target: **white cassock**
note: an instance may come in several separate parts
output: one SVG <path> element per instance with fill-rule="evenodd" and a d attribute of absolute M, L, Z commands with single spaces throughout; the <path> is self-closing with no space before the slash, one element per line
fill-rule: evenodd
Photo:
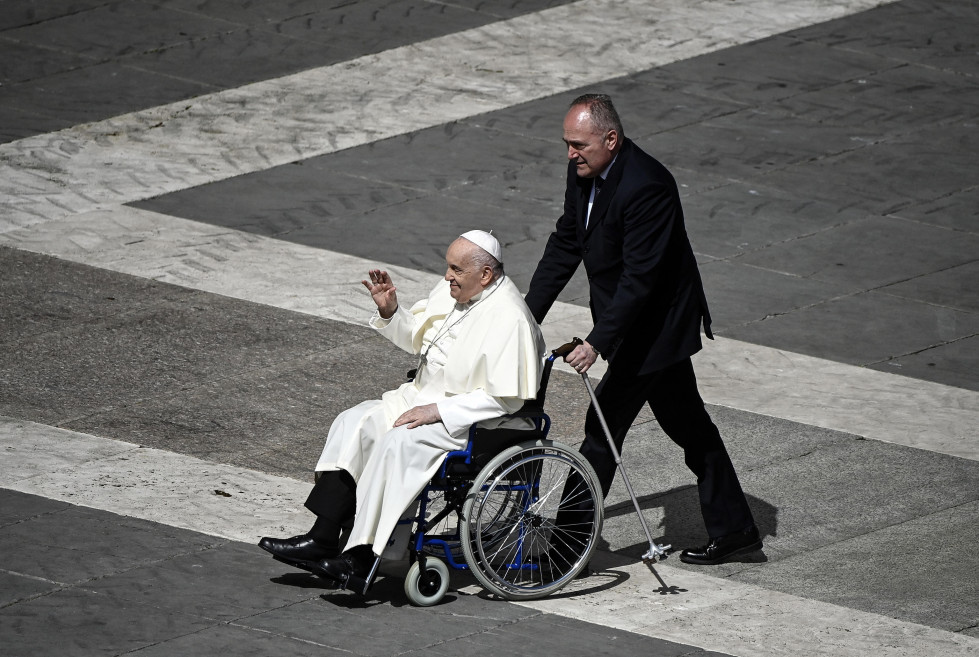
<path fill-rule="evenodd" d="M 407 310 L 400 306 L 392 318 L 385 320 L 375 313 L 369 324 L 404 351 L 425 355 L 414 380 L 383 394 L 380 400 L 368 400 L 340 414 L 332 425 L 315 471 L 347 470 L 358 484 L 355 522 L 345 548 L 371 543 L 376 554 L 382 553 L 401 516 L 435 474 L 448 451 L 465 448 L 471 424 L 482 422 L 482 426 L 500 425 L 499 417 L 519 410 L 525 401 L 537 397 L 545 348 L 541 332 L 516 286 L 504 275 L 466 304 L 458 304 L 450 295 L 448 281 L 441 281 L 426 298 Z M 436 402 L 442 421 L 409 429 L 405 426 L 393 427 L 394 420 L 411 408 Z"/>

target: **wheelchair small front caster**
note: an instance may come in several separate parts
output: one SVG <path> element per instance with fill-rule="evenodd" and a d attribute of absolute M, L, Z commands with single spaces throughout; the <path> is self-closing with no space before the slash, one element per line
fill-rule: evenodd
<path fill-rule="evenodd" d="M 449 570 L 445 563 L 438 558 L 427 556 L 423 560 L 417 561 L 411 565 L 404 583 L 404 590 L 409 600 L 413 605 L 424 607 L 434 605 L 441 601 L 448 589 L 449 583 Z M 421 567 L 424 562 L 424 573 Z"/>

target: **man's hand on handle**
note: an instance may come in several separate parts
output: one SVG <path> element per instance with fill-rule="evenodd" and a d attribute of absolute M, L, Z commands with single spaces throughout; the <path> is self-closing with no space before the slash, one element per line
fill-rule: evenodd
<path fill-rule="evenodd" d="M 396 293 L 396 288 L 387 272 L 382 270 L 374 269 L 369 271 L 369 276 L 370 280 L 363 280 L 362 283 L 368 289 L 378 309 L 380 315 L 383 319 L 387 319 L 391 318 L 398 308 L 398 303 Z"/>
<path fill-rule="evenodd" d="M 564 356 L 565 361 L 575 369 L 580 374 L 585 374 L 596 361 L 599 354 L 587 341 L 581 341 L 571 352 Z"/>

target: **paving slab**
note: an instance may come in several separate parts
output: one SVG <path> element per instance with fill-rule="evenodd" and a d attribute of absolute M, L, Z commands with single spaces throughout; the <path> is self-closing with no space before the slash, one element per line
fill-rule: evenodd
<path fill-rule="evenodd" d="M 344 332 L 353 342 L 341 349 L 289 361 L 278 367 L 253 368 L 246 371 L 226 370 L 198 380 L 194 385 L 121 407 L 96 409 L 63 425 L 74 430 L 166 449 L 177 452 L 309 481 L 331 423 L 340 412 L 367 399 L 373 399 L 403 383 L 407 370 L 415 365 L 415 359 L 394 350 L 381 338 L 367 328 Z"/>
<path fill-rule="evenodd" d="M 212 88 L 232 88 L 345 60 L 346 51 L 328 42 L 293 37 L 267 29 L 246 27 L 233 23 L 214 34 L 173 44 L 167 47 L 135 52 L 118 59 L 126 65 L 153 72 L 163 76 L 187 79 Z M 133 110 L 141 107 L 134 103 Z"/>
<path fill-rule="evenodd" d="M 5 31 L 4 37 L 11 39 L 79 55 L 98 61 L 104 61 L 130 53 L 164 48 L 191 39 L 203 38 L 228 29 L 228 22 L 198 16 L 190 21 L 187 14 L 154 4 L 142 2 L 108 2 L 87 10 L 79 11 Z"/>
<path fill-rule="evenodd" d="M 99 323 L 117 315 L 134 312 L 162 302 L 185 303 L 194 293 L 184 288 L 164 285 L 136 277 L 121 277 L 104 269 L 81 266 L 52 257 L 0 246 L 0 264 L 3 274 L 0 278 L 0 293 L 6 302 L 0 315 L 0 344 L 12 348 L 21 340 L 30 340 L 46 334 L 73 330 L 78 326 Z"/>
<path fill-rule="evenodd" d="M 73 54 L 18 41 L 0 35 L 0 83 L 5 87 L 35 78 L 48 76 L 68 71 L 92 64 L 92 60 Z"/>
<path fill-rule="evenodd" d="M 52 131 L 63 129 L 82 123 L 86 123 L 126 113 L 140 107 L 157 105 L 190 98 L 213 91 L 214 87 L 196 82 L 160 75 L 121 64 L 112 60 L 75 70 L 34 79 L 4 88 L 4 106 L 30 113 L 37 108 L 47 122 L 39 126 L 36 120 L 28 116 L 24 122 L 8 126 L 5 131 L 28 131 L 32 125 Z M 93 89 L 99 89 L 103 92 L 97 96 L 90 95 Z"/>
<path fill-rule="evenodd" d="M 765 107 L 753 107 L 667 132 L 661 132 L 640 139 L 636 142 L 648 152 L 657 154 L 658 159 L 670 166 L 699 170 L 740 180 L 755 179 L 768 172 L 859 149 L 863 144 L 855 138 L 859 133 L 851 126 L 831 126 L 819 124 Z"/>
<path fill-rule="evenodd" d="M 833 283 L 804 278 L 741 263 L 736 260 L 717 260 L 701 263 L 700 268 L 705 287 L 710 290 L 708 300 L 712 321 L 712 330 L 718 335 L 725 335 L 728 330 L 797 311 L 830 299 L 852 293 L 853 289 Z M 744 299 L 737 292 L 748 285 L 757 293 Z"/>
<path fill-rule="evenodd" d="M 276 167 L 259 174 L 250 174 L 133 204 L 139 208 L 288 240 L 299 240 L 295 233 L 311 226 L 322 225 L 333 229 L 341 239 L 345 225 L 380 207 L 397 205 L 407 200 L 423 196 L 425 192 L 382 180 L 371 180 L 330 165 L 318 157 L 303 162 Z"/>
<path fill-rule="evenodd" d="M 0 107 L 0 143 L 22 139 L 33 135 L 56 131 L 64 127 L 65 122 L 56 118 L 47 116 L 30 109 L 20 109 L 5 104 Z"/>
<path fill-rule="evenodd" d="M 767 254 L 767 248 L 826 232 L 830 229 L 865 218 L 866 213 L 858 210 L 850 210 L 824 201 L 818 197 L 801 196 L 793 191 L 771 187 L 758 180 L 734 182 L 684 196 L 683 203 L 686 226 L 694 251 L 702 257 L 731 260 L 746 254 L 756 254 L 754 260 L 745 260 L 754 265 Z M 857 281 L 846 280 L 846 284 L 857 285 Z"/>
<path fill-rule="evenodd" d="M 973 335 L 947 343 L 934 345 L 920 351 L 892 357 L 885 361 L 867 366 L 877 370 L 893 372 L 923 380 L 930 380 L 965 389 L 974 389 L 975 384 L 973 375 L 979 365 L 979 336 Z"/>
<path fill-rule="evenodd" d="M 96 8 L 105 4 L 104 0 L 71 0 L 67 2 L 49 3 L 38 3 L 33 0 L 6 0 L 4 8 L 5 10 L 0 18 L 0 29 L 10 29 L 25 26 L 74 14 L 79 12 Z"/>
<path fill-rule="evenodd" d="M 832 86 L 784 99 L 774 104 L 774 108 L 818 125 L 838 127 L 849 126 L 855 130 L 855 138 L 864 141 L 889 137 L 932 126 L 966 122 L 974 117 L 979 103 L 979 93 L 971 79 L 951 72 L 940 72 L 926 66 L 908 64 L 882 70 Z"/>
<path fill-rule="evenodd" d="M 161 613 L 155 606 L 137 605 L 113 598 L 109 598 L 77 588 L 70 588 L 30 600 L 7 606 L 0 611 L 0 618 L 9 629 L 5 631 L 5 654 L 16 657 L 58 653 L 65 656 L 106 655 L 123 654 L 178 637 L 195 634 L 213 624 L 209 621 L 178 612 Z"/>
<path fill-rule="evenodd" d="M 904 2 L 890 3 L 846 19 L 832 20 L 796 31 L 794 35 L 804 38 L 819 40 L 832 46 L 889 57 L 899 61 L 912 61 L 965 74 L 976 75 L 976 37 L 973 28 L 978 19 L 976 5 L 968 0 L 949 0 L 936 3 L 925 0 L 911 0 Z"/>
<path fill-rule="evenodd" d="M 45 336 L 42 341 L 20 342 L 18 351 L 4 353 L 5 384 L 10 392 L 3 401 L 3 413 L 26 414 L 55 425 L 98 409 L 118 408 L 185 388 L 199 386 L 204 381 L 274 364 L 284 358 L 292 359 L 335 347 L 352 338 L 320 330 L 316 319 L 282 314 L 263 327 L 255 321 L 265 310 L 260 307 L 249 308 L 234 304 L 235 310 L 228 314 L 209 304 L 196 303 L 193 295 L 181 303 L 164 302 L 129 315 L 114 317 L 105 322 Z"/>
<path fill-rule="evenodd" d="M 919 276 L 880 288 L 881 292 L 902 298 L 928 302 L 933 304 L 975 312 L 979 311 L 979 290 L 969 283 L 979 278 L 979 259 L 936 271 L 930 274 Z"/>
<path fill-rule="evenodd" d="M 321 41 L 339 48 L 350 59 L 350 54 L 358 52 L 378 52 L 450 33 L 461 31 L 487 23 L 492 17 L 447 3 L 406 0 L 363 0 L 353 3 L 344 3 L 328 8 L 320 8 L 281 21 L 275 27 L 276 31 L 304 40 Z"/>
<path fill-rule="evenodd" d="M 952 545 L 968 545 L 979 539 L 979 502 L 973 501 L 886 527 L 818 549 L 736 574 L 740 580 L 853 607 L 957 632 L 976 627 L 978 619 L 973 605 L 964 601 L 975 599 L 979 589 L 974 573 L 979 569 L 979 561 L 973 551 L 954 549 Z M 943 596 L 934 598 L 919 594 L 925 588 L 944 592 Z M 903 555 L 896 563 L 893 559 L 894 554 Z"/>
<path fill-rule="evenodd" d="M 67 586 L 80 584 L 168 559 L 178 554 L 193 554 L 220 543 L 216 539 L 178 529 L 158 526 L 141 519 L 118 517 L 83 507 L 69 505 L 56 511 L 48 510 L 37 516 L 25 518 L 15 524 L 4 526 L 0 542 L 4 556 L 4 568 L 19 575 L 55 582 Z M 115 543 L 107 541 L 106 537 L 114 534 L 124 535 L 126 540 Z M 5 490 L 5 499 L 20 495 Z"/>
<path fill-rule="evenodd" d="M 979 233 L 979 185 L 968 189 L 953 192 L 936 200 L 904 208 L 897 212 L 897 216 L 970 233 Z"/>
<path fill-rule="evenodd" d="M 854 285 L 863 290 L 872 290 L 899 283 L 907 284 L 922 277 L 941 272 L 946 280 L 968 278 L 969 269 L 960 266 L 974 263 L 979 252 L 979 236 L 922 224 L 893 217 L 868 216 L 782 244 L 774 245 L 761 251 L 744 255 L 739 262 L 833 283 Z M 972 299 L 970 294 L 963 297 L 967 304 Z M 831 260 L 825 258 L 831 251 L 833 256 Z"/>
<path fill-rule="evenodd" d="M 835 360 L 863 365 L 871 365 L 918 353 L 974 336 L 979 328 L 979 318 L 973 313 L 927 303 L 899 299 L 875 292 L 868 292 L 826 301 L 820 304 L 721 332 L 726 337 L 774 346 L 790 351 L 805 351 L 817 357 L 830 357 Z M 942 382 L 943 373 L 937 369 L 926 378 Z M 961 379 L 961 374 L 950 372 L 950 376 Z M 975 389 L 974 383 L 966 382 L 969 389 Z"/>
<path fill-rule="evenodd" d="M 769 185 L 798 190 L 799 195 L 816 197 L 850 208 L 858 208 L 877 215 L 891 214 L 918 204 L 932 203 L 943 197 L 973 188 L 976 180 L 971 175 L 969 154 L 976 139 L 976 124 L 971 122 L 960 122 L 947 126 L 926 128 L 836 155 L 832 155 L 797 166 L 767 173 L 764 180 Z"/>
<path fill-rule="evenodd" d="M 727 49 L 691 58 L 636 74 L 633 79 L 671 91 L 680 90 L 699 96 L 744 106 L 768 105 L 780 100 L 820 89 L 833 87 L 844 81 L 860 79 L 875 72 L 896 67 L 899 63 L 881 55 L 852 48 L 835 47 L 823 40 L 809 37 L 808 28 L 754 41 L 736 49 Z M 819 62 L 818 68 L 809 65 L 815 61 Z M 759 61 L 767 62 L 765 66 L 758 66 Z"/>
<path fill-rule="evenodd" d="M 345 12 L 365 20 L 364 14 L 369 14 L 363 7 L 373 10 L 377 15 L 372 21 L 385 25 L 400 18 L 400 14 L 420 13 L 424 11 L 446 11 L 446 7 L 437 7 L 446 4 L 429 0 L 414 3 L 402 2 L 360 2 L 361 7 L 356 7 L 357 1 L 337 3 L 326 6 L 317 0 L 292 0 L 288 2 L 243 3 L 236 0 L 159 0 L 160 5 L 236 22 L 253 27 L 265 26 L 274 27 L 283 21 L 300 19 L 310 15 L 343 16 Z M 463 9 L 496 19 L 507 18 L 566 4 L 572 0 L 509 0 L 504 3 L 487 3 L 483 0 L 454 0 L 448 9 Z"/>

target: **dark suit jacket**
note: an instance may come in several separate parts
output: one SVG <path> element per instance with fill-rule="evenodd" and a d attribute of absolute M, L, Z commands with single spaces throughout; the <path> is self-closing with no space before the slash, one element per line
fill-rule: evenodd
<path fill-rule="evenodd" d="M 590 285 L 590 305 L 594 328 L 586 339 L 621 374 L 648 374 L 692 355 L 701 348 L 700 325 L 711 339 L 709 313 L 699 272 L 686 232 L 677 186 L 669 170 L 626 138 L 594 205 L 587 230 L 585 220 L 592 179 L 578 179 L 574 162 L 569 163 L 564 212 L 549 239 L 525 300 L 539 323 L 583 260 Z"/>

